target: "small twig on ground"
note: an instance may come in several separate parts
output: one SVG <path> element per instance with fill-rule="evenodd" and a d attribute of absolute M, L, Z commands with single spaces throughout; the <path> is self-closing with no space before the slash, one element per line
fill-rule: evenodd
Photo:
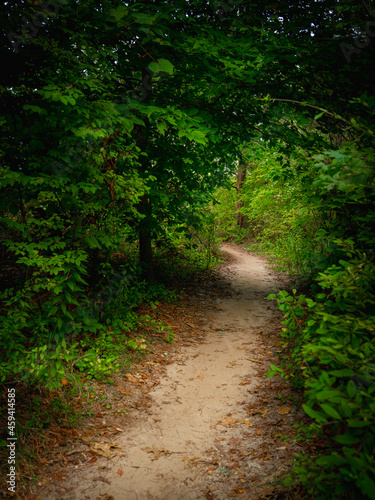
<path fill-rule="evenodd" d="M 252 358 L 246 358 L 247 360 L 257 363 L 262 364 L 263 362 L 264 361 L 260 361 Z"/>

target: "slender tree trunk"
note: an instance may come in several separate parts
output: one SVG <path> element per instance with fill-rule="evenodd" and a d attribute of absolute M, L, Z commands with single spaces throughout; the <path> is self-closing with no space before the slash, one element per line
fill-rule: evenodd
<path fill-rule="evenodd" d="M 150 232 L 145 233 L 139 233 L 139 254 L 140 262 L 144 268 L 144 276 L 148 283 L 155 283 L 156 281 L 153 263 L 152 246 L 152 240 Z"/>
<path fill-rule="evenodd" d="M 246 178 L 247 168 L 247 164 L 243 160 L 241 156 L 241 161 L 238 169 L 237 176 L 237 187 L 236 185 L 237 193 L 237 198 L 235 208 L 236 213 L 237 225 L 241 228 L 248 228 L 248 221 L 247 217 L 243 215 L 241 211 L 244 205 L 240 198 L 242 188 Z"/>
<path fill-rule="evenodd" d="M 141 200 L 138 206 L 138 212 L 146 217 L 140 221 L 139 232 L 139 261 L 143 268 L 145 279 L 150 283 L 156 282 L 153 262 L 152 241 L 151 232 L 148 226 L 151 219 L 152 207 L 147 195 L 144 195 Z"/>

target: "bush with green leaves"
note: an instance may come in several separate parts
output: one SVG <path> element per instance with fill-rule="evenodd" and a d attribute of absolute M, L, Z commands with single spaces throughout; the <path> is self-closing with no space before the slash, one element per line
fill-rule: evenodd
<path fill-rule="evenodd" d="M 317 233 L 317 238 L 329 240 L 330 256 L 326 263 L 321 259 L 314 286 L 315 294 L 310 297 L 295 292 L 291 295 L 284 291 L 278 293 L 279 308 L 284 312 L 284 325 L 282 336 L 289 353 L 278 368 L 272 365 L 270 375 L 278 373 L 291 380 L 295 387 L 303 387 L 305 395 L 304 411 L 315 421 L 315 430 L 325 429 L 327 444 L 325 452 L 308 465 L 305 456 L 300 458 L 294 471 L 298 478 L 316 498 L 338 498 L 350 491 L 350 498 L 374 498 L 375 484 L 375 306 L 375 251 L 374 212 L 368 209 L 375 206 L 374 170 L 370 168 L 373 160 L 373 152 L 368 150 L 360 151 L 349 147 L 339 151 L 327 151 L 318 158 L 321 162 L 315 164 L 316 177 L 307 193 L 307 198 L 324 219 L 324 213 L 330 212 L 331 217 Z"/>

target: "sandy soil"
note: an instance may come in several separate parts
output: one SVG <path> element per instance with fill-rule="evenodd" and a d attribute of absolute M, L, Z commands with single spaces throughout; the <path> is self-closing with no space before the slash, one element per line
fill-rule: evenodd
<path fill-rule="evenodd" d="M 252 405 L 259 396 L 257 388 L 269 365 L 265 352 L 272 354 L 268 342 L 261 333 L 271 324 L 278 323 L 281 317 L 275 305 L 266 300 L 267 295 L 278 288 L 277 273 L 271 271 L 263 259 L 248 253 L 233 245 L 224 245 L 223 249 L 230 257 L 227 269 L 233 293 L 218 300 L 215 311 L 206 308 L 206 334 L 202 340 L 179 349 L 157 385 L 150 393 L 152 403 L 146 412 L 138 412 L 135 421 L 115 439 L 117 447 L 111 450 L 118 454 L 109 460 L 102 457 L 94 463 L 87 463 L 67 471 L 68 480 L 54 487 L 45 498 L 49 500 L 91 500 L 95 499 L 134 500 L 186 500 L 239 498 L 244 499 L 260 498 L 257 486 L 261 478 L 268 480 L 283 471 L 282 451 L 287 447 L 275 442 L 273 427 L 293 423 L 293 408 L 283 406 L 280 415 L 273 411 L 274 419 L 270 431 L 259 430 L 268 412 L 267 398 L 261 393 L 266 404 L 255 410 Z M 271 445 L 271 455 L 265 455 Z"/>

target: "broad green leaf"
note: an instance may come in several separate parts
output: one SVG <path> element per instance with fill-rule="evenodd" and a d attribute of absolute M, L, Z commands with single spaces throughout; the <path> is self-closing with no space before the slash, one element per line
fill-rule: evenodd
<path fill-rule="evenodd" d="M 151 25 L 154 23 L 155 17 L 147 14 L 139 13 L 135 13 L 137 14 L 133 14 L 133 17 L 137 23 L 142 24 Z"/>
<path fill-rule="evenodd" d="M 302 405 L 303 409 L 307 415 L 315 419 L 319 422 L 325 423 L 327 420 L 324 414 L 318 411 L 314 410 L 307 405 L 308 404 L 304 404 Z"/>
<path fill-rule="evenodd" d="M 124 6 L 120 6 L 115 9 L 111 9 L 110 11 L 110 15 L 115 18 L 116 21 L 118 21 L 128 14 L 128 9 Z"/>
<path fill-rule="evenodd" d="M 201 144 L 206 144 L 207 140 L 206 135 L 202 132 L 198 130 L 193 130 L 191 133 L 187 134 L 189 138 Z"/>
<path fill-rule="evenodd" d="M 357 391 L 356 386 L 352 380 L 349 380 L 347 386 L 347 392 L 350 398 L 353 398 L 355 395 Z"/>
<path fill-rule="evenodd" d="M 157 74 L 158 73 L 163 72 L 167 73 L 171 75 L 173 73 L 174 67 L 172 63 L 168 60 L 161 58 L 156 62 L 152 62 L 148 65 L 149 69 Z"/>
<path fill-rule="evenodd" d="M 325 455 L 327 456 L 323 456 L 316 459 L 316 463 L 323 466 L 326 465 L 336 465 L 341 466 L 348 462 L 344 459 L 344 458 L 337 455 Z"/>
<path fill-rule="evenodd" d="M 348 427 L 357 428 L 366 427 L 373 424 L 372 423 L 372 422 L 368 420 L 358 419 L 351 419 L 347 420 Z"/>
<path fill-rule="evenodd" d="M 162 135 L 165 135 L 165 131 L 167 130 L 168 126 L 168 124 L 164 121 L 162 122 L 157 122 L 156 126 L 159 131 Z"/>
<path fill-rule="evenodd" d="M 344 434 L 338 435 L 334 437 L 334 440 L 338 443 L 346 445 L 350 445 L 361 442 L 361 438 L 359 438 L 356 436 L 355 436 L 348 433 Z"/>
<path fill-rule="evenodd" d="M 322 404 L 320 405 L 323 411 L 329 416 L 335 419 L 340 420 L 342 419 L 341 415 L 331 406 L 327 404 Z"/>

